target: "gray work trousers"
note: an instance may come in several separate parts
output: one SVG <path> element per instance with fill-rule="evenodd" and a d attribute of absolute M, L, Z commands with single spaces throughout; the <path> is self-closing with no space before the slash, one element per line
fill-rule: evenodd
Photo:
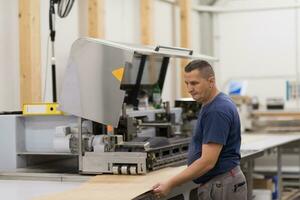
<path fill-rule="evenodd" d="M 217 176 L 213 178 L 204 184 L 200 184 L 199 188 L 198 189 L 198 199 L 201 200 L 246 200 L 247 198 L 247 185 L 245 177 L 239 166 L 238 166 L 227 172 L 225 173 Z"/>

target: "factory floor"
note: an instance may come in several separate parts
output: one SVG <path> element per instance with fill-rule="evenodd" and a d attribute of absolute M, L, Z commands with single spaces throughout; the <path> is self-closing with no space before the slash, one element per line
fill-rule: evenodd
<path fill-rule="evenodd" d="M 18 200 L 31 200 L 32 198 L 53 193 L 60 192 L 74 188 L 78 187 L 78 186 L 83 183 L 77 182 L 66 182 L 44 181 L 36 181 L 16 180 L 0 180 L 0 189 L 1 199 Z"/>

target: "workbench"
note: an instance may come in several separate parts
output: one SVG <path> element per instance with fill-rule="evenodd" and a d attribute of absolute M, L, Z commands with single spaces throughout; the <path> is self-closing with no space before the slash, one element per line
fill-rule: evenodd
<path fill-rule="evenodd" d="M 126 176 L 110 175 L 88 176 L 62 174 L 44 173 L 42 170 L 29 173 L 18 169 L 18 165 L 20 157 L 19 155 L 24 145 L 16 145 L 26 140 L 23 132 L 32 134 L 36 132 L 24 131 L 24 124 L 34 131 L 37 123 L 40 131 L 41 124 L 43 128 L 43 134 L 35 134 L 34 136 L 44 137 L 50 135 L 50 128 L 47 126 L 58 126 L 61 121 L 77 121 L 71 117 L 66 117 L 62 120 L 52 119 L 51 117 L 39 118 L 31 117 L 25 120 L 22 116 L 9 116 L 2 117 L 1 124 L 3 134 L 1 136 L 0 140 L 7 151 L 3 152 L 0 157 L 5 160 L 1 166 L 5 169 L 11 169 L 9 173 L 1 168 L 0 177 L 9 179 L 19 177 L 22 179 L 31 179 L 61 181 L 69 181 L 88 180 L 82 186 L 75 190 L 67 191 L 63 193 L 40 198 L 41 200 L 48 199 L 60 200 L 67 199 L 93 199 L 95 195 L 95 199 L 131 199 L 147 191 L 157 182 L 163 181 L 181 171 L 185 166 L 177 167 L 167 168 L 149 173 L 141 176 Z M 272 134 L 268 133 L 242 133 L 241 158 L 241 165 L 246 167 L 245 174 L 247 178 L 249 193 L 249 198 L 252 194 L 252 174 L 254 170 L 254 159 L 258 158 L 268 151 L 273 149 L 277 149 L 277 163 L 280 192 L 282 187 L 281 180 L 282 175 L 281 168 L 282 163 L 281 158 L 281 148 L 291 143 L 300 141 L 300 133 L 285 133 Z M 175 190 L 165 199 L 169 199 L 175 196 L 179 196 L 178 199 L 193 199 L 189 197 L 197 195 L 196 185 L 191 182 L 181 186 Z M 143 199 L 151 199 L 151 193 L 144 195 Z M 40 141 L 36 137 L 34 141 Z M 33 143 L 30 147 L 34 148 Z M 64 199 L 65 195 L 69 198 Z M 112 189 L 107 189 L 111 186 Z M 81 197 L 79 193 L 83 194 Z M 49 119 L 51 122 L 49 125 Z"/>
<path fill-rule="evenodd" d="M 78 199 L 83 200 L 87 199 L 91 200 L 96 199 L 114 200 L 118 199 L 145 199 L 150 200 L 155 198 L 151 192 L 148 192 L 154 184 L 161 181 L 165 181 L 172 176 L 182 171 L 187 166 L 182 166 L 178 167 L 172 167 L 152 172 L 142 176 L 107 175 L 99 175 L 92 178 L 78 188 L 76 189 L 35 199 L 36 200 L 53 200 Z M 254 159 L 263 155 L 268 150 L 276 148 L 278 153 L 277 162 L 280 192 L 282 188 L 281 181 L 281 148 L 286 145 L 292 142 L 300 141 L 300 133 L 284 133 L 280 134 L 258 133 L 246 133 L 242 134 L 241 157 L 242 155 L 241 165 L 247 165 L 246 175 L 249 189 L 249 197 L 252 196 L 252 176 L 254 165 Z M 181 199 L 185 200 L 192 199 L 196 199 L 197 193 L 197 185 L 191 182 L 190 182 L 172 190 L 170 195 L 161 199 Z M 279 199 L 281 193 L 279 192 Z"/>
<path fill-rule="evenodd" d="M 282 149 L 284 146 L 294 142 L 300 142 L 300 133 L 292 132 L 287 133 L 283 133 L 277 132 L 279 133 L 246 133 L 242 134 L 242 139 L 241 152 L 246 151 L 256 151 L 264 153 L 273 149 L 277 149 L 277 166 L 278 186 L 278 199 L 281 199 L 282 185 Z M 246 175 L 248 186 L 248 200 L 252 196 L 251 191 L 252 193 L 252 175 L 254 168 L 254 159 L 249 159 L 247 162 L 247 171 Z"/>

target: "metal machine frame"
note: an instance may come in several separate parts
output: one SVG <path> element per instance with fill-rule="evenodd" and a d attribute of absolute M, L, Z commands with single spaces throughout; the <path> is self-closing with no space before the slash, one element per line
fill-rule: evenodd
<path fill-rule="evenodd" d="M 188 151 L 189 138 L 185 136 L 181 137 L 172 132 L 173 126 L 177 125 L 174 119 L 177 118 L 170 111 L 169 105 L 163 110 L 158 112 L 162 112 L 163 120 L 142 121 L 126 114 L 126 108 L 124 108 L 124 103 L 132 105 L 134 111 L 138 112 L 138 96 L 141 89 L 150 88 L 157 84 L 162 91 L 169 63 L 171 57 L 190 59 L 204 59 L 212 61 L 216 59 L 212 57 L 193 53 L 193 50 L 181 48 L 162 46 L 152 47 L 119 43 L 103 40 L 99 40 L 87 38 L 82 38 L 74 42 L 71 51 L 68 66 L 64 78 L 60 102 L 61 109 L 65 112 L 79 117 L 78 145 L 79 159 L 79 169 L 80 173 L 96 174 L 101 173 L 126 174 L 144 174 L 149 171 L 172 165 L 185 163 Z M 85 145 L 86 135 L 83 135 L 82 126 L 85 119 L 103 125 L 113 125 L 124 141 L 115 141 L 110 145 L 111 149 L 106 149 L 107 141 L 99 142 L 97 151 L 90 146 L 91 151 L 87 151 Z M 150 140 L 141 141 L 133 139 L 140 139 L 143 137 L 137 137 L 137 127 L 151 127 L 156 131 L 153 137 L 160 144 L 154 147 L 152 137 L 145 137 Z M 149 68 L 154 67 L 160 67 L 157 76 L 156 82 L 149 84 L 142 81 L 144 75 L 148 76 L 147 80 L 150 81 L 150 72 L 146 71 L 146 64 Z M 121 82 L 110 74 L 122 67 L 124 71 Z M 126 129 L 118 130 L 119 125 L 121 120 L 125 120 L 124 125 Z M 111 136 L 107 132 L 103 131 L 107 136 L 114 140 L 116 136 Z M 156 134 L 157 131 L 162 131 L 159 135 Z M 88 138 L 91 142 L 95 138 Z"/>

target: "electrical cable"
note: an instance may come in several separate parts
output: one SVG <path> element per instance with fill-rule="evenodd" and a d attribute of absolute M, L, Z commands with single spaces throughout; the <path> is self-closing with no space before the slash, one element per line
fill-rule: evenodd
<path fill-rule="evenodd" d="M 75 0 L 50 0 L 49 15 L 49 28 L 50 32 L 49 36 L 51 40 L 52 48 L 51 58 L 52 86 L 52 94 L 53 102 L 57 102 L 56 81 L 56 70 L 55 51 L 54 46 L 56 33 L 55 26 L 55 4 L 57 4 L 57 11 L 58 15 L 60 18 L 64 18 L 69 14 L 71 10 Z M 44 87 L 44 92 L 43 97 L 45 101 L 46 88 L 47 90 L 46 85 Z M 46 70 L 46 75 L 47 77 L 48 66 L 48 59 L 46 62 L 47 65 Z M 47 42 L 47 57 L 48 55 L 48 51 L 49 45 Z M 46 76 L 45 79 L 45 84 L 47 83 L 47 78 Z"/>

